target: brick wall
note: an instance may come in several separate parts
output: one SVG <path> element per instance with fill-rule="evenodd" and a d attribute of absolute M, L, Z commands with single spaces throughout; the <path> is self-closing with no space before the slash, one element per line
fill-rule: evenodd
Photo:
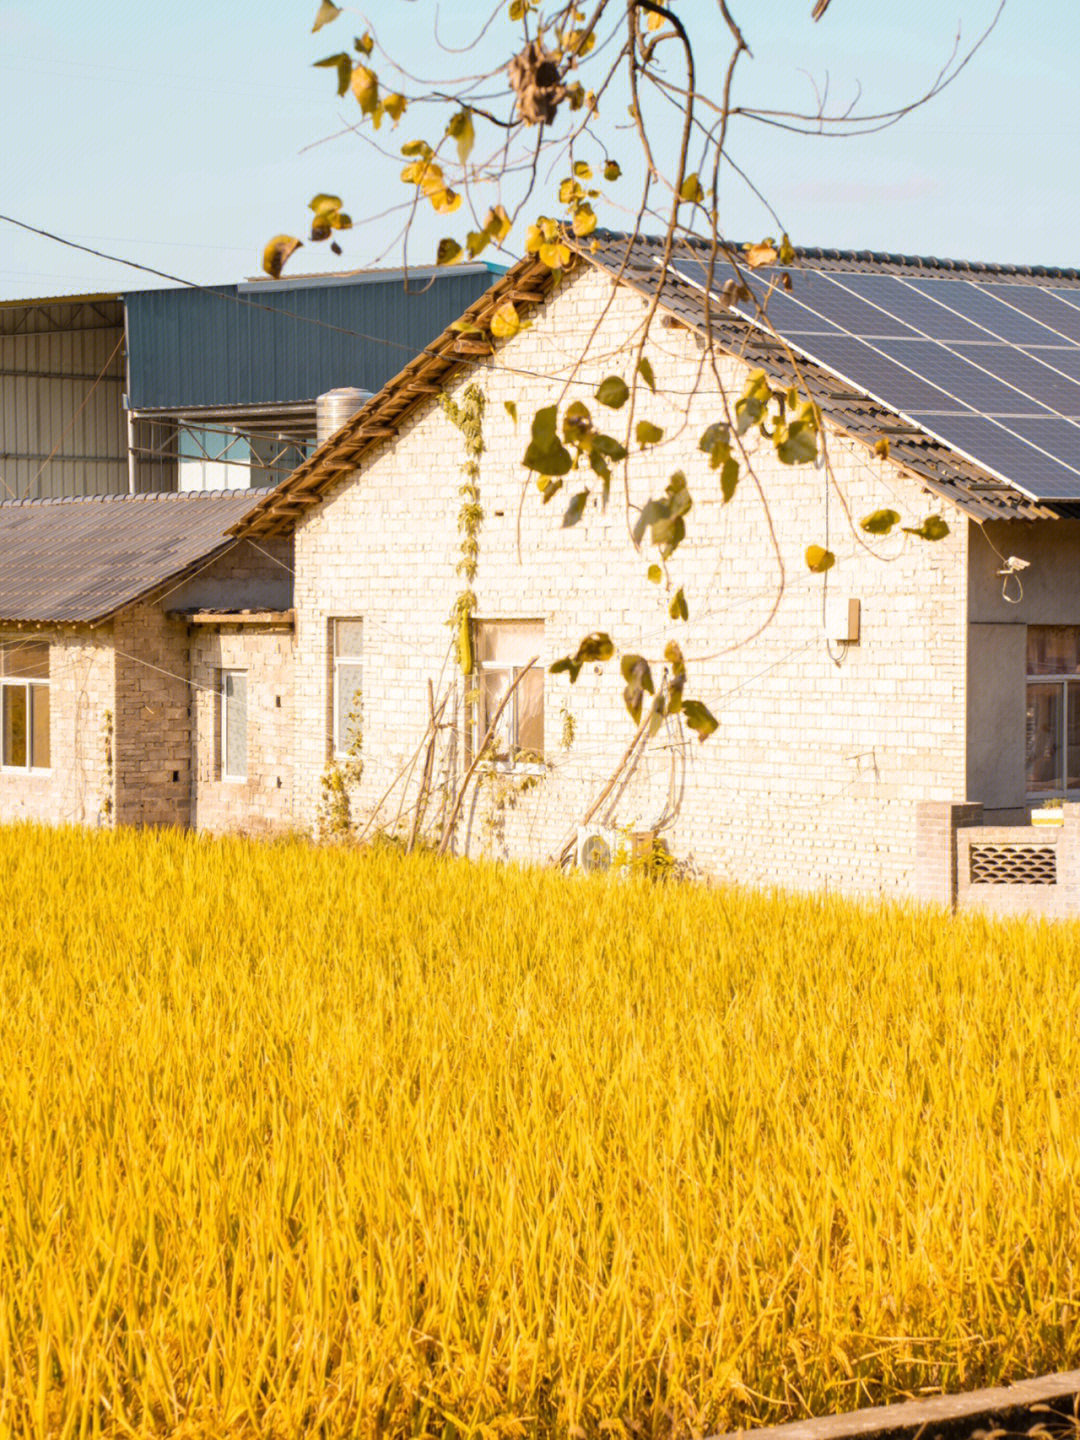
<path fill-rule="evenodd" d="M 111 636 L 115 647 L 115 728 L 116 822 L 120 824 L 185 826 L 191 822 L 191 716 L 187 625 L 167 615 L 155 604 L 138 605 L 114 619 Z"/>
<path fill-rule="evenodd" d="M 745 476 L 731 505 L 723 506 L 696 439 L 723 411 L 702 375 L 701 345 L 691 332 L 656 328 L 649 345 L 660 394 L 639 392 L 636 415 L 665 427 L 665 443 L 631 462 L 632 501 L 661 493 L 673 468 L 685 471 L 694 499 L 688 538 L 671 563 L 672 583 L 686 588 L 690 624 L 668 619 L 669 592 L 645 579 L 653 554 L 636 554 L 628 538 L 628 512 L 617 476 L 607 513 L 591 507 L 573 531 L 559 528 L 572 483 L 545 508 L 520 461 L 533 411 L 553 399 L 584 346 L 590 351 L 566 397 L 585 399 L 617 435 L 627 413 L 602 412 L 591 398 L 597 381 L 612 371 L 629 378 L 629 344 L 646 308 L 637 295 L 587 267 L 568 281 L 527 330 L 451 384 L 455 397 L 474 379 L 486 394 L 477 615 L 487 618 L 544 618 L 543 662 L 574 650 L 586 631 L 607 629 L 622 650 L 643 652 L 660 671 L 665 640 L 677 637 L 691 666 L 687 692 L 709 704 L 721 728 L 704 746 L 674 723 L 662 730 L 603 816 L 626 827 L 665 818 L 668 847 L 712 874 L 744 882 L 907 894 L 915 891 L 917 804 L 965 797 L 966 522 L 947 511 L 953 534 L 933 546 L 899 534 L 875 541 L 848 521 L 887 504 L 914 519 L 941 508 L 895 466 L 830 430 L 829 455 L 840 494 L 818 469 L 784 467 L 763 443 L 755 456 L 761 491 Z M 427 682 L 457 688 L 445 715 L 462 714 L 446 622 L 463 581 L 455 574 L 462 437 L 432 401 L 301 522 L 296 539 L 296 815 L 312 825 L 328 755 L 331 616 L 364 618 L 363 778 L 355 809 L 368 812 L 414 755 L 427 721 Z M 463 811 L 457 846 L 541 859 L 558 850 L 610 774 L 631 737 L 616 661 L 570 686 L 564 677 L 546 677 L 545 721 L 548 775 L 486 825 L 487 789 Z M 802 556 L 808 543 L 828 544 L 838 559 L 827 580 L 829 595 L 862 601 L 862 643 L 850 649 L 830 644 L 823 623 L 825 581 L 807 570 Z M 739 361 L 721 362 L 723 383 L 738 394 L 746 373 Z M 380 822 L 392 822 L 402 809 L 398 786 L 381 807 Z M 574 717 L 574 744 L 560 747 L 564 712 Z M 512 399 L 521 417 L 516 427 L 503 405 Z"/>
<path fill-rule="evenodd" d="M 0 769 L 0 821 L 26 820 L 91 824 L 106 822 L 112 814 L 115 799 L 108 733 L 115 705 L 115 671 L 110 627 L 95 631 L 84 625 L 0 632 L 0 639 L 46 641 L 50 644 L 50 770 L 41 773 Z"/>
<path fill-rule="evenodd" d="M 242 625 L 201 626 L 191 626 L 191 668 L 194 715 L 194 764 L 193 823 L 198 829 L 214 831 L 241 830 L 254 834 L 292 829 L 294 716 L 293 709 L 293 644 L 290 630 L 278 627 Z M 245 671 L 247 678 L 248 728 L 247 778 L 244 782 L 221 778 L 220 681 L 222 669 Z"/>

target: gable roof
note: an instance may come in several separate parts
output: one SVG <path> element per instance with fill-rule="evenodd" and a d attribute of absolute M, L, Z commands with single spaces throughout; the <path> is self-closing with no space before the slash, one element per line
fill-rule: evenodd
<path fill-rule="evenodd" d="M 1012 518 L 1031 520 L 1080 513 L 1080 504 L 1037 502 L 984 464 L 946 444 L 849 380 L 811 359 L 801 357 L 796 368 L 785 344 L 733 310 L 707 303 L 703 290 L 669 269 L 660 300 L 660 310 L 698 333 L 709 334 L 721 349 L 765 371 L 774 385 L 785 388 L 802 381 L 828 420 L 869 447 L 886 437 L 892 459 L 919 479 L 931 493 L 942 496 L 975 519 Z M 353 471 L 372 447 L 394 436 L 411 411 L 443 388 L 454 372 L 478 356 L 494 354 L 494 343 L 450 327 L 415 357 L 291 475 L 264 496 L 234 529 L 235 534 L 269 534 L 285 531 L 339 481 Z M 1080 272 L 1036 267 L 1000 266 L 863 252 L 806 249 L 798 252 L 794 266 L 866 272 L 1019 280 L 1034 283 L 1050 279 L 1080 286 Z M 663 239 L 598 231 L 586 243 L 565 237 L 579 257 L 651 299 L 661 286 Z M 515 265 L 465 311 L 461 318 L 484 330 L 496 309 L 509 298 L 521 308 L 543 303 L 552 288 L 552 273 L 532 255 Z M 678 255 L 697 261 L 711 249 L 705 241 L 680 240 Z"/>
<path fill-rule="evenodd" d="M 226 532 L 258 500 L 262 491 L 233 491 L 82 497 L 58 500 L 21 500 L 0 503 L 0 622 L 94 622 L 103 620 L 235 544 Z"/>

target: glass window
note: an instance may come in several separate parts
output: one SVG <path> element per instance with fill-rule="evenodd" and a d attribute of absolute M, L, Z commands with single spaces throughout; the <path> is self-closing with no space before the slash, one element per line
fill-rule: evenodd
<path fill-rule="evenodd" d="M 347 619 L 336 619 L 331 622 L 333 662 L 332 687 L 332 745 L 334 755 L 340 757 L 357 755 L 361 743 L 362 695 L 363 620 L 357 618 Z"/>
<path fill-rule="evenodd" d="M 476 647 L 478 678 L 473 741 L 474 748 L 480 746 L 507 692 L 531 660 L 543 651 L 543 623 L 534 621 L 488 621 L 476 623 Z M 526 763 L 530 760 L 542 761 L 544 750 L 544 670 L 540 663 L 527 669 L 501 716 L 491 744 L 491 758 L 502 763 Z"/>
<path fill-rule="evenodd" d="M 221 679 L 221 774 L 224 779 L 243 780 L 247 778 L 247 749 L 248 737 L 247 714 L 247 674 L 242 671 L 223 671 Z"/>
<path fill-rule="evenodd" d="M 1054 797 L 1080 793 L 1080 626 L 1029 626 L 1027 633 L 1026 755 L 1027 792 L 1031 797 Z"/>
<path fill-rule="evenodd" d="M 0 763 L 7 769 L 47 770 L 50 766 L 50 737 L 49 644 L 40 642 L 18 640 L 0 644 Z"/>

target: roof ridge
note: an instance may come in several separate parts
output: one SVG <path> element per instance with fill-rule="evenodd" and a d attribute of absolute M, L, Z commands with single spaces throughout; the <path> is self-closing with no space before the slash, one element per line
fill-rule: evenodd
<path fill-rule="evenodd" d="M 20 497 L 0 499 L 0 509 L 23 508 L 104 503 L 199 502 L 209 500 L 250 498 L 252 503 L 273 486 L 252 486 L 243 488 L 191 491 L 154 491 L 133 493 L 117 493 L 48 497 Z"/>
<path fill-rule="evenodd" d="M 1054 266 L 1028 265 L 908 255 L 892 252 L 865 250 L 850 250 L 828 247 L 796 246 L 796 262 L 805 261 L 920 272 L 933 271 L 990 276 L 1000 275 L 1037 279 L 1080 281 L 1080 269 Z M 659 248 L 666 244 L 666 237 L 653 235 L 632 236 L 627 232 L 598 229 L 593 238 L 609 242 L 627 241 Z M 676 243 L 694 249 L 711 249 L 712 241 L 696 235 L 684 235 Z M 744 248 L 741 242 L 722 240 L 722 244 L 737 252 Z"/>

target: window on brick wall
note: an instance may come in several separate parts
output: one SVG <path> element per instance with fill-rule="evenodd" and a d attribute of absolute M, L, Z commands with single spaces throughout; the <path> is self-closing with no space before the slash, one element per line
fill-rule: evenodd
<path fill-rule="evenodd" d="M 335 757 L 344 758 L 358 754 L 361 737 L 363 622 L 358 618 L 340 618 L 331 620 L 332 663 L 332 749 Z"/>
<path fill-rule="evenodd" d="M 223 779 L 238 781 L 246 780 L 248 771 L 248 702 L 246 672 L 237 670 L 223 670 L 221 674 L 220 693 L 220 739 L 221 775 Z"/>
<path fill-rule="evenodd" d="M 512 684 L 526 671 L 499 720 L 490 750 L 490 758 L 500 764 L 525 764 L 542 761 L 544 753 L 544 669 L 540 662 L 529 667 L 528 662 L 542 653 L 544 630 L 542 621 L 482 621 L 475 624 L 475 649 L 478 678 L 472 742 L 475 751 L 481 745 L 500 704 Z"/>
<path fill-rule="evenodd" d="M 0 762 L 5 769 L 40 771 L 50 769 L 50 656 L 48 643 L 17 640 L 0 644 Z"/>
<path fill-rule="evenodd" d="M 1080 794 L 1080 626 L 1029 626 L 1027 632 L 1026 757 L 1027 792 L 1032 797 L 1049 798 Z"/>

